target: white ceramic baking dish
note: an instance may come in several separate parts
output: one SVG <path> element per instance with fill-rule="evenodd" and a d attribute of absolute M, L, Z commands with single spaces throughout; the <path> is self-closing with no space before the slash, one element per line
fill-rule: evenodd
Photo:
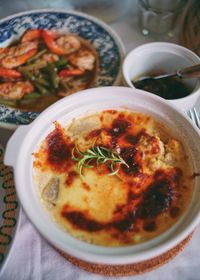
<path fill-rule="evenodd" d="M 158 119 L 171 129 L 174 135 L 182 140 L 191 159 L 191 163 L 195 173 L 200 172 L 200 132 L 185 115 L 169 102 L 152 94 L 135 89 L 123 87 L 104 87 L 86 90 L 65 98 L 59 101 L 48 108 L 36 119 L 29 125 L 19 127 L 12 136 L 9 141 L 7 146 L 4 160 L 5 164 L 13 167 L 16 187 L 19 198 L 23 208 L 30 220 L 44 237 L 53 245 L 59 249 L 75 257 L 92 263 L 109 264 L 124 264 L 135 263 L 143 261 L 159 255 L 167 251 L 179 243 L 193 231 L 199 222 L 200 218 L 200 176 L 195 176 L 195 188 L 191 204 L 185 213 L 174 226 L 158 237 L 138 245 L 121 247 L 116 248 L 99 246 L 88 244 L 69 235 L 57 226 L 49 217 L 46 211 L 41 205 L 32 180 L 32 170 L 33 158 L 32 154 L 37 148 L 40 143 L 54 127 L 53 123 L 55 120 L 63 124 L 70 122 L 73 118 L 92 113 L 104 109 L 110 109 L 127 108 L 151 115 Z"/>

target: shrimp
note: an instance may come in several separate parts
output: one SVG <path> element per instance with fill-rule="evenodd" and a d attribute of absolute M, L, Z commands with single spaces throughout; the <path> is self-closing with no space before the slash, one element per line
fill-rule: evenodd
<path fill-rule="evenodd" d="M 6 56 L 7 52 L 5 48 L 0 48 L 0 62 L 2 58 Z"/>
<path fill-rule="evenodd" d="M 0 48 L 0 61 L 5 57 L 8 55 L 12 55 L 14 52 L 14 47 L 9 47 L 11 48 Z"/>
<path fill-rule="evenodd" d="M 13 69 L 9 69 L 0 67 L 0 77 L 9 78 L 19 78 L 21 77 L 21 73 Z"/>
<path fill-rule="evenodd" d="M 59 60 L 59 56 L 55 54 L 49 53 L 45 54 L 41 57 L 41 61 L 42 60 L 46 62 L 51 63 Z"/>
<path fill-rule="evenodd" d="M 33 91 L 33 87 L 31 83 L 28 81 L 20 81 L 18 82 L 8 82 L 1 84 L 0 85 L 0 96 L 4 98 L 4 99 L 11 100 L 19 100 L 24 96 L 29 93 Z"/>
<path fill-rule="evenodd" d="M 28 42 L 33 41 L 40 38 L 41 36 L 41 30 L 37 29 L 32 29 L 34 30 L 27 30 L 23 36 L 22 37 L 21 42 Z"/>
<path fill-rule="evenodd" d="M 94 67 L 95 60 L 95 56 L 91 51 L 85 50 L 81 50 L 74 54 L 71 54 L 68 58 L 69 62 L 73 65 L 79 68 L 80 69 L 88 70 L 92 70 Z"/>
<path fill-rule="evenodd" d="M 54 37 L 54 33 L 50 31 L 44 30 L 41 31 L 42 37 L 43 39 L 50 51 L 58 55 L 63 55 L 64 53 L 64 49 L 56 44 L 55 38 Z"/>
<path fill-rule="evenodd" d="M 27 42 L 21 43 L 15 46 L 13 46 L 9 48 L 5 48 L 4 52 L 5 56 L 1 58 L 0 63 L 3 67 L 10 69 L 15 68 L 25 63 L 26 63 L 27 60 L 36 54 L 38 47 L 38 42 L 34 41 L 32 42 Z"/>
<path fill-rule="evenodd" d="M 64 78 L 70 76 L 80 76 L 84 74 L 85 72 L 85 70 L 81 69 L 65 69 L 63 70 L 62 70 L 58 73 L 59 77 Z"/>
<path fill-rule="evenodd" d="M 76 37 L 72 35 L 62 35 L 64 36 L 60 36 L 56 41 L 56 44 L 60 47 L 64 49 L 64 54 L 70 54 L 80 49 L 81 45 L 81 44 L 80 40 Z"/>
<path fill-rule="evenodd" d="M 51 32 L 53 31 L 42 30 L 42 36 L 46 44 L 50 50 L 51 51 L 56 54 L 60 55 L 69 54 L 76 51 L 81 48 L 81 43 L 79 39 L 72 35 L 63 35 L 56 39 L 55 37 L 55 33 Z"/>

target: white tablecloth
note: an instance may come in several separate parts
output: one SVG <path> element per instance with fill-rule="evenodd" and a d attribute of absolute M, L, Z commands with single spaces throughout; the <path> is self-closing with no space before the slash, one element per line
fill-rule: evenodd
<path fill-rule="evenodd" d="M 24 213 L 22 211 L 21 216 L 20 226 L 15 239 L 11 253 L 5 267 L 0 275 L 0 280 L 86 280 L 104 280 L 109 279 L 113 280 L 116 279 L 120 280 L 124 279 L 129 280 L 194 280 L 200 280 L 200 250 L 199 246 L 200 242 L 200 228 L 197 229 L 194 234 L 192 239 L 183 251 L 174 259 L 167 264 L 156 270 L 139 276 L 125 277 L 105 277 L 87 272 L 73 265 L 67 261 L 44 240 L 28 220 Z"/>
<path fill-rule="evenodd" d="M 18 231 L 16 235 L 10 255 L 3 269 L 0 273 L 0 279 L 3 280 L 81 280 L 127 279 L 142 280 L 146 279 L 151 280 L 155 280 L 159 279 L 166 280 L 200 280 L 200 229 L 197 229 L 194 234 L 192 239 L 186 247 L 185 250 L 169 263 L 154 271 L 139 276 L 125 277 L 105 277 L 86 272 L 71 264 L 67 261 L 44 240 L 30 222 L 22 211 L 21 214 L 21 218 Z M 112 26 L 120 36 L 125 45 L 127 52 L 139 45 L 146 42 L 151 41 L 151 38 L 146 38 L 141 35 L 138 29 L 134 12 L 127 17 L 120 20 L 116 23 L 112 24 Z M 7 140 L 10 136 L 11 132 L 1 129 L 0 130 L 0 142 L 4 145 L 6 145 Z"/>

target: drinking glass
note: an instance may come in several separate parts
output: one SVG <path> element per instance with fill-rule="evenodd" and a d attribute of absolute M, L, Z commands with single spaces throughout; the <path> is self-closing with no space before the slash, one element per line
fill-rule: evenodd
<path fill-rule="evenodd" d="M 173 31 L 175 28 L 179 17 L 183 9 L 184 5 L 186 2 L 186 0 L 138 0 L 138 7 L 139 25 L 143 34 L 144 35 L 148 35 L 157 36 L 164 35 L 173 36 Z"/>

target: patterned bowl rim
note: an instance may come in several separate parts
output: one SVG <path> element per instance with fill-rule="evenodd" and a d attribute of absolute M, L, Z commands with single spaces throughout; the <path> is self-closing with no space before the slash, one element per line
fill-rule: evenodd
<path fill-rule="evenodd" d="M 105 22 L 100 19 L 96 18 L 96 17 L 86 13 L 80 12 L 75 10 L 65 9 L 61 9 L 46 8 L 42 9 L 34 9 L 29 11 L 25 11 L 13 14 L 0 19 L 0 24 L 4 23 L 6 21 L 13 19 L 13 18 L 27 15 L 45 13 L 53 13 L 70 14 L 76 16 L 81 16 L 91 21 L 100 26 L 109 33 L 115 42 L 118 48 L 120 59 L 120 68 L 115 80 L 112 86 L 116 86 L 121 84 L 119 83 L 122 82 L 122 65 L 125 55 L 125 47 L 121 39 L 117 33 Z M 0 120 L 0 128 L 8 129 L 10 130 L 14 130 L 21 125 L 17 124 L 14 124 L 2 122 Z M 15 110 L 17 111 L 15 112 L 19 111 L 21 110 Z"/>

